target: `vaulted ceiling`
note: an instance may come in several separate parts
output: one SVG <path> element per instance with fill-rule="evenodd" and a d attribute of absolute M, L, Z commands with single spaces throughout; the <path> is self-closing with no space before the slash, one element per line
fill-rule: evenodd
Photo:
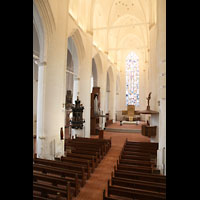
<path fill-rule="evenodd" d="M 153 27 L 156 22 L 156 4 L 157 0 L 80 0 L 70 0 L 69 8 L 69 12 L 77 22 L 81 26 L 84 31 L 89 32 L 93 34 L 93 44 L 99 48 L 102 51 L 107 54 L 111 61 L 119 66 L 125 62 L 125 58 L 130 51 L 134 51 L 139 57 L 142 62 L 145 62 L 145 55 L 147 54 L 149 47 L 149 30 Z"/>

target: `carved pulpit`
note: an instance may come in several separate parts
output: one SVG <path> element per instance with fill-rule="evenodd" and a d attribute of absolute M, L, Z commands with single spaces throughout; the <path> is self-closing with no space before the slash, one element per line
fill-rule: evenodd
<path fill-rule="evenodd" d="M 83 118 L 83 113 L 84 107 L 83 107 L 81 103 L 80 105 L 80 101 L 77 95 L 77 100 L 75 101 L 75 105 L 74 105 L 71 107 L 72 109 L 73 116 L 71 121 L 70 119 L 70 124 L 72 129 L 83 129 L 83 123 L 85 123 L 85 120 Z"/>

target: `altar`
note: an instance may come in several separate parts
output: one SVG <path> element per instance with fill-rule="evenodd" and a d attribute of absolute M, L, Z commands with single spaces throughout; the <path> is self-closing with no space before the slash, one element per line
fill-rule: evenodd
<path fill-rule="evenodd" d="M 124 116 L 122 120 L 120 120 L 120 124 L 121 126 L 124 124 L 133 124 L 137 125 L 139 124 L 141 119 L 141 115 L 145 115 L 145 116 L 149 115 L 149 118 L 145 118 L 146 125 L 142 125 L 142 135 L 149 137 L 151 142 L 158 142 L 159 124 L 159 112 L 154 110 L 151 110 L 150 107 L 151 92 L 150 92 L 147 98 L 147 105 L 146 110 L 135 110 L 135 105 L 127 105 L 127 110 L 122 110 L 122 115 Z"/>
<path fill-rule="evenodd" d="M 123 120 L 125 121 L 120 121 L 120 125 L 127 124 L 131 124 L 138 125 L 139 123 L 139 121 L 127 121 Z"/>

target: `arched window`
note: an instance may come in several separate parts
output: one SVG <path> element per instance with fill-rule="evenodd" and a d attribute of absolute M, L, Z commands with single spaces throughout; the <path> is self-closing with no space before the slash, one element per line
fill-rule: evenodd
<path fill-rule="evenodd" d="M 126 105 L 132 105 L 139 106 L 139 58 L 133 51 L 129 53 L 126 59 Z"/>

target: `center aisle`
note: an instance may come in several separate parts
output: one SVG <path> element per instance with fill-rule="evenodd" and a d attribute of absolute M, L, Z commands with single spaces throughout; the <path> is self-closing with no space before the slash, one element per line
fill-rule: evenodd
<path fill-rule="evenodd" d="M 107 139 L 112 138 L 111 142 L 113 142 L 109 151 L 92 174 L 90 178 L 86 182 L 86 183 L 83 188 L 81 188 L 79 195 L 76 197 L 72 199 L 75 200 L 102 200 L 103 198 L 103 190 L 106 189 L 107 191 L 107 182 L 111 177 L 111 172 L 114 171 L 114 165 L 116 165 L 118 159 L 126 138 L 130 141 L 143 142 L 150 142 L 150 139 L 144 136 L 143 136 L 139 133 L 116 133 L 104 131 L 104 138 Z"/>

